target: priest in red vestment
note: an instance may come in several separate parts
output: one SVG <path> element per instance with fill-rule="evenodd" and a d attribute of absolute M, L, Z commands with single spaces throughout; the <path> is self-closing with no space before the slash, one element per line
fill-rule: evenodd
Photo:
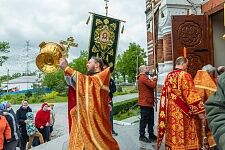
<path fill-rule="evenodd" d="M 69 105 L 73 108 L 70 111 L 70 113 L 72 122 L 71 127 L 69 144 L 68 149 L 71 150 L 117 150 L 119 149 L 118 143 L 116 141 L 112 136 L 111 129 L 111 125 L 109 119 L 109 86 L 110 72 L 109 68 L 101 71 L 103 64 L 100 58 L 93 57 L 88 61 L 87 66 L 88 71 L 90 75 L 84 75 L 73 69 L 68 66 L 68 62 L 63 58 L 61 58 L 59 64 L 60 68 L 64 70 L 65 74 L 70 76 L 71 80 L 71 86 L 76 90 L 76 94 L 71 96 L 77 96 L 72 100 L 74 100 L 73 105 Z"/>
<path fill-rule="evenodd" d="M 175 62 L 175 70 L 174 70 L 168 74 L 163 85 L 162 90 L 160 104 L 158 124 L 158 134 L 157 149 L 159 149 L 161 145 L 164 136 L 165 134 L 165 146 L 167 150 L 199 150 L 201 147 L 201 127 L 199 123 L 201 118 L 202 120 L 205 116 L 204 111 L 204 106 L 202 101 L 200 97 L 195 89 L 193 81 L 191 75 L 185 71 L 188 65 L 188 59 L 182 56 L 177 58 Z"/>

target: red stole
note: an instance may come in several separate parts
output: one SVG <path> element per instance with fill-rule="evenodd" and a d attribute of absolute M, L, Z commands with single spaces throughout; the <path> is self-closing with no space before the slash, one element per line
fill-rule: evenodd
<path fill-rule="evenodd" d="M 68 93 L 68 114 L 69 128 L 69 134 L 71 130 L 71 127 L 72 121 L 70 112 L 72 108 L 76 106 L 76 93 L 75 89 L 71 86 L 69 86 Z"/>

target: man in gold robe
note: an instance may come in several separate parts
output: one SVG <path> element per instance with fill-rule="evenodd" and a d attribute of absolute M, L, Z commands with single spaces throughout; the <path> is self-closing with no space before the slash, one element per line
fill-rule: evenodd
<path fill-rule="evenodd" d="M 158 134 L 157 149 L 160 149 L 161 143 L 165 134 L 165 144 L 166 150 L 198 150 L 201 148 L 200 129 L 200 124 L 198 124 L 199 120 L 205 118 L 204 111 L 204 106 L 201 98 L 196 91 L 194 85 L 192 78 L 190 74 L 183 70 L 186 70 L 188 65 L 188 59 L 182 56 L 176 59 L 175 64 L 175 70 L 169 73 L 166 78 L 162 89 L 162 93 L 160 103 L 158 125 Z"/>
<path fill-rule="evenodd" d="M 215 92 L 217 88 L 215 79 L 215 75 L 216 69 L 212 66 L 209 64 L 202 68 L 202 70 L 198 70 L 197 73 L 194 78 L 194 82 L 196 89 L 198 93 L 201 97 L 203 101 L 204 104 L 208 98 Z M 208 142 L 210 148 L 212 148 L 216 147 L 216 143 L 210 130 L 207 125 L 205 129 L 205 133 L 207 138 L 207 142 Z"/>
<path fill-rule="evenodd" d="M 118 144 L 112 136 L 111 129 L 111 125 L 109 119 L 109 85 L 110 73 L 109 68 L 104 69 L 106 70 L 101 71 L 102 67 L 103 67 L 101 59 L 95 57 L 90 59 L 87 64 L 87 68 L 89 73 L 94 75 L 84 75 L 73 69 L 68 66 L 68 62 L 63 58 L 60 59 L 59 65 L 62 70 L 64 70 L 65 74 L 70 76 L 73 81 L 74 85 L 73 85 L 76 90 L 76 99 L 75 106 L 71 109 L 70 114 L 71 114 L 72 122 L 70 136 L 68 149 L 71 150 L 118 150 L 119 148 Z"/>

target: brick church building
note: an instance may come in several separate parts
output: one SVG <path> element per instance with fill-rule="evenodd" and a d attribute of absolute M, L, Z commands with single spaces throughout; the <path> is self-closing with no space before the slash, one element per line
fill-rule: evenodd
<path fill-rule="evenodd" d="M 156 36 L 156 54 L 159 78 L 159 85 L 163 83 L 164 77 L 173 69 L 174 65 L 174 60 L 181 55 L 185 55 L 189 60 L 189 65 L 188 72 L 194 76 L 197 70 L 202 68 L 203 65 L 211 64 L 216 67 L 221 65 L 225 65 L 225 40 L 222 38 L 225 33 L 224 20 L 224 4 L 225 0 L 155 0 L 155 5 L 154 9 L 155 13 L 155 27 L 154 25 Z M 146 0 L 146 17 L 147 37 L 148 59 L 148 64 L 153 66 L 153 52 L 152 23 L 152 19 L 151 0 Z"/>

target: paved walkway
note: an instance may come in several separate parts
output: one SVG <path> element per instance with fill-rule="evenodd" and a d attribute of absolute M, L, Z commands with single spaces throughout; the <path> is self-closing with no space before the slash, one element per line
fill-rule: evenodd
<path fill-rule="evenodd" d="M 132 99 L 133 98 L 137 98 L 138 97 L 138 93 L 133 93 L 129 94 L 123 95 L 114 96 L 113 99 L 114 104 L 116 102 L 120 102 L 126 100 Z"/>
<path fill-rule="evenodd" d="M 114 128 L 117 133 L 118 131 L 118 136 L 113 137 L 117 140 L 121 150 L 155 150 L 156 148 L 156 143 L 148 143 L 140 142 L 138 138 L 139 138 L 139 124 L 140 116 L 136 116 L 129 118 L 122 121 L 114 121 Z M 41 145 L 32 149 L 37 150 L 51 150 L 49 149 L 58 150 L 67 150 L 68 148 L 68 137 L 69 137 L 67 132 L 66 131 L 64 135 L 49 142 Z M 155 125 L 157 121 L 156 115 L 155 116 Z M 159 150 L 165 150 L 165 148 L 163 147 Z M 156 132 L 156 127 L 155 130 Z"/>
<path fill-rule="evenodd" d="M 114 121 L 114 128 L 119 135 L 114 138 L 118 141 L 121 150 L 154 150 L 156 146 L 156 143 L 147 143 L 139 142 L 138 137 L 139 139 L 139 124 L 140 116 L 135 116 L 122 121 Z M 54 127 L 53 136 L 58 138 L 54 139 L 47 143 L 41 145 L 31 149 L 36 150 L 67 150 L 68 144 L 68 130 L 67 109 L 67 103 L 57 103 L 54 108 L 56 113 L 56 122 Z M 114 98 L 114 102 L 117 101 L 126 100 L 132 98 L 137 97 L 137 93 L 133 93 L 135 94 L 131 94 L 119 96 L 115 96 Z M 41 108 L 41 104 L 31 104 L 30 106 L 33 110 L 35 112 L 39 109 Z M 20 106 L 21 105 L 13 105 L 13 109 L 16 111 Z M 156 112 L 155 117 L 155 125 L 157 121 Z M 164 150 L 164 148 L 160 149 Z"/>

